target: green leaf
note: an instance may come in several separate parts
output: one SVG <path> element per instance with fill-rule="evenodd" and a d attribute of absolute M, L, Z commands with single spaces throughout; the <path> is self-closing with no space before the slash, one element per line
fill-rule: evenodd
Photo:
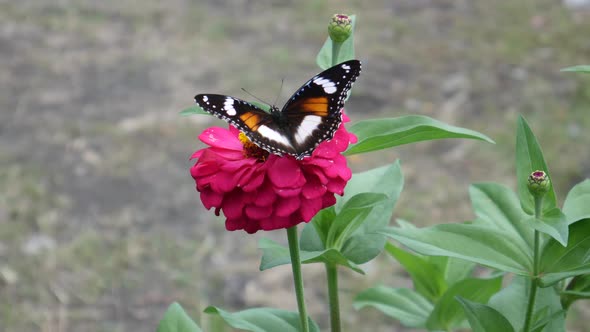
<path fill-rule="evenodd" d="M 355 134 L 358 138 L 358 142 L 350 147 L 344 154 L 350 155 L 385 149 L 401 145 L 422 141 L 449 138 L 465 138 L 481 140 L 494 143 L 489 137 L 475 131 L 449 125 L 425 116 L 411 115 L 400 117 L 359 121 L 351 126 L 349 131 Z"/>
<path fill-rule="evenodd" d="M 517 172 L 518 192 L 522 209 L 531 216 L 534 212 L 534 202 L 533 197 L 528 190 L 528 178 L 533 171 L 540 170 L 544 171 L 551 180 L 551 177 L 548 168 L 546 164 L 540 147 L 533 133 L 527 123 L 524 117 L 520 116 L 517 125 L 516 152 L 516 164 Z M 543 201 L 543 206 L 542 211 L 546 212 L 557 207 L 557 202 L 553 186 L 552 184 L 550 189 L 545 195 Z"/>
<path fill-rule="evenodd" d="M 157 332 L 200 332 L 202 331 L 199 327 L 186 313 L 179 303 L 173 302 L 168 308 L 158 326 Z"/>
<path fill-rule="evenodd" d="M 523 327 L 528 303 L 528 295 L 530 287 L 530 278 L 516 276 L 509 285 L 496 294 L 489 300 L 488 305 L 501 313 L 504 317 L 508 319 L 516 331 L 521 331 Z M 535 303 L 535 308 L 541 308 L 541 310 L 547 310 L 547 315 L 552 315 L 562 310 L 558 295 L 555 288 L 550 287 L 546 288 L 538 288 Z M 545 328 L 545 332 L 551 332 L 564 331 L 564 317 L 553 319 Z"/>
<path fill-rule="evenodd" d="M 375 258 L 383 249 L 386 242 L 385 236 L 381 234 L 363 233 L 354 235 L 347 239 L 342 247 L 341 252 L 347 259 L 356 264 L 363 264 Z"/>
<path fill-rule="evenodd" d="M 404 288 L 400 289 L 390 288 L 382 286 L 370 288 L 358 294 L 355 299 L 353 304 L 354 308 L 358 310 L 364 307 L 373 307 L 379 310 L 385 314 L 398 320 L 406 327 L 421 328 L 425 327 L 426 320 L 433 308 L 432 304 L 419 294 L 409 289 Z"/>
<path fill-rule="evenodd" d="M 321 238 L 315 226 L 311 223 L 306 223 L 301 233 L 300 238 L 300 250 L 305 251 L 322 251 L 326 249 L 325 244 L 325 234 L 323 239 Z M 322 210 L 319 214 L 325 211 L 329 210 L 333 211 L 333 207 L 326 209 Z"/>
<path fill-rule="evenodd" d="M 473 302 L 458 296 L 457 299 L 462 305 L 473 332 L 495 332 L 499 331 L 506 332 L 514 332 L 514 329 L 508 320 L 498 311 L 484 304 Z"/>
<path fill-rule="evenodd" d="M 451 257 L 441 256 L 427 256 L 428 261 L 438 267 L 439 270 L 442 271 L 443 278 L 447 286 L 454 284 L 459 281 L 470 277 L 476 264 L 468 261 Z"/>
<path fill-rule="evenodd" d="M 566 290 L 560 292 L 562 306 L 567 309 L 571 304 L 577 300 L 582 299 L 590 299 L 590 274 L 585 274 L 574 277 L 569 283 Z"/>
<path fill-rule="evenodd" d="M 531 248 L 532 253 L 534 231 L 524 223 L 522 222 L 528 215 L 522 211 L 518 198 L 513 191 L 506 187 L 495 183 L 479 183 L 471 186 L 469 191 L 474 211 L 477 217 L 473 224 L 482 225 L 486 225 L 492 228 L 502 230 L 511 233 L 514 238 L 518 239 L 519 245 Z"/>
<path fill-rule="evenodd" d="M 336 218 L 333 222 L 329 230 L 326 242 L 327 247 L 332 248 L 341 249 L 345 241 L 366 221 L 369 214 L 374 208 L 384 202 L 389 198 L 385 195 L 380 193 L 371 193 L 367 192 L 358 194 L 349 199 L 340 210 Z"/>
<path fill-rule="evenodd" d="M 249 103 L 254 105 L 266 112 L 270 112 L 270 110 L 271 106 L 265 103 L 261 102 L 253 101 L 249 101 Z"/>
<path fill-rule="evenodd" d="M 434 309 L 428 319 L 427 323 L 427 327 L 432 330 L 448 330 L 459 325 L 466 317 L 461 304 L 456 299 L 457 295 L 476 302 L 487 302 L 490 297 L 495 293 L 499 291 L 501 287 L 502 277 L 500 276 L 495 278 L 483 279 L 469 278 L 458 282 L 449 288 L 435 305 Z"/>
<path fill-rule="evenodd" d="M 550 327 L 547 331 L 548 332 L 556 331 L 558 328 L 565 332 L 565 327 L 564 329 L 565 322 L 565 318 L 566 310 L 561 310 L 557 311 L 550 315 L 545 314 L 539 315 L 538 319 L 534 320 L 535 323 L 531 329 L 531 332 L 540 332 L 544 330 L 550 323 L 555 322 L 555 326 Z"/>
<path fill-rule="evenodd" d="M 185 109 L 179 113 L 181 116 L 200 115 L 211 115 L 203 110 L 201 107 L 197 106 L 193 106 L 186 109 Z"/>
<path fill-rule="evenodd" d="M 352 32 L 350 36 L 347 40 L 342 43 L 338 54 L 337 59 L 332 59 L 334 43 L 328 35 L 328 37 L 319 52 L 316 58 L 316 63 L 321 69 L 325 70 L 335 65 L 355 58 L 354 45 L 354 32 L 356 24 L 356 15 L 350 15 L 352 23 Z"/>
<path fill-rule="evenodd" d="M 558 208 L 554 208 L 543 215 L 541 219 L 537 219 L 533 217 L 529 217 L 525 219 L 525 223 L 538 231 L 548 235 L 559 242 L 562 246 L 566 247 L 568 240 L 568 224 L 565 216 Z"/>
<path fill-rule="evenodd" d="M 399 161 L 394 164 L 359 173 L 355 173 L 348 183 L 343 196 L 338 198 L 335 206 L 321 211 L 313 219 L 311 223 L 304 228 L 300 241 L 303 249 L 309 250 L 308 244 L 315 249 L 320 248 L 318 240 L 324 244 L 323 250 L 328 242 L 328 234 L 331 232 L 330 245 L 340 246 L 341 253 L 354 263 L 359 264 L 365 263 L 377 256 L 382 250 L 386 241 L 385 236 L 377 232 L 383 229 L 389 224 L 393 209 L 403 187 L 403 178 Z M 334 243 L 335 232 L 340 232 L 347 221 L 342 213 L 346 205 L 350 206 L 350 200 L 360 194 L 366 193 L 387 195 L 386 199 L 380 201 L 372 207 L 360 225 L 350 225 L 357 228 L 348 230 L 345 235 L 338 237 L 339 243 Z"/>
<path fill-rule="evenodd" d="M 516 236 L 501 230 L 492 229 L 487 226 L 464 224 L 443 224 L 431 227 L 417 229 L 403 228 L 405 229 L 391 227 L 386 230 L 384 234 L 398 241 L 409 248 L 424 255 L 449 256 L 466 260 L 501 270 L 527 276 L 532 269 L 532 259 L 529 248 L 523 244 Z"/>
<path fill-rule="evenodd" d="M 310 223 L 308 223 L 301 234 L 300 241 L 302 244 L 309 241 L 306 237 L 309 235 L 313 235 L 321 240 L 324 248 L 327 246 L 327 239 L 330 228 L 333 222 L 337 218 L 336 210 L 334 206 L 321 210 L 318 214 L 316 214 L 313 218 Z M 307 230 L 309 227 L 313 227 L 315 231 L 313 233 Z"/>
<path fill-rule="evenodd" d="M 259 267 L 261 271 L 269 269 L 276 266 L 283 265 L 291 263 L 289 249 L 269 239 L 262 238 L 259 242 L 259 247 L 263 252 L 260 267 Z M 307 251 L 301 250 L 300 253 L 301 260 L 303 264 L 315 263 L 319 262 L 345 266 L 356 272 L 364 274 L 363 270 L 359 268 L 356 264 L 350 261 L 336 249 L 329 249 L 321 251 Z"/>
<path fill-rule="evenodd" d="M 590 220 L 587 219 L 570 225 L 569 232 L 569 237 L 567 247 L 563 246 L 553 238 L 549 240 L 542 250 L 542 257 L 540 269 L 542 276 L 541 281 L 544 287 L 549 286 L 562 279 L 583 274 L 590 273 Z"/>
<path fill-rule="evenodd" d="M 209 306 L 204 311 L 205 313 L 218 315 L 228 324 L 234 328 L 254 332 L 273 332 L 277 331 L 286 332 L 296 332 L 301 331 L 301 326 L 298 313 L 289 311 L 271 308 L 255 308 L 233 313 L 228 312 L 213 306 Z M 309 323 L 310 331 L 315 332 L 319 332 L 320 330 L 317 324 L 309 317 Z"/>
<path fill-rule="evenodd" d="M 563 207 L 563 212 L 566 216 L 569 224 L 571 224 L 579 220 L 583 219 L 590 218 L 590 204 L 587 202 L 590 202 L 590 179 L 586 179 L 586 180 L 578 184 L 571 189 L 568 194 L 565 200 Z"/>
<path fill-rule="evenodd" d="M 405 270 L 410 276 L 413 282 L 415 290 L 430 301 L 434 302 L 440 297 L 447 288 L 441 272 L 436 265 L 429 262 L 426 258 L 412 254 L 397 247 L 389 243 L 385 244 L 385 250 L 390 254 L 403 266 Z"/>
<path fill-rule="evenodd" d="M 576 65 L 578 66 L 573 66 L 564 68 L 559 71 L 566 72 L 579 72 L 590 73 L 590 65 Z"/>

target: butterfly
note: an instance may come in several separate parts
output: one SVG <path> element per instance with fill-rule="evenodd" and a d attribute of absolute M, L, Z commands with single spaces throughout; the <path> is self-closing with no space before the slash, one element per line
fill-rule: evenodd
<path fill-rule="evenodd" d="M 196 103 L 207 112 L 229 123 L 245 134 L 254 144 L 270 153 L 281 156 L 290 155 L 299 160 L 311 155 L 314 150 L 321 142 L 332 139 L 342 120 L 341 110 L 351 88 L 361 71 L 361 63 L 357 60 L 350 60 L 334 66 L 312 77 L 293 94 L 280 111 L 275 105 L 271 106 L 269 113 L 250 103 L 230 96 L 214 94 L 198 94 L 195 98 Z"/>

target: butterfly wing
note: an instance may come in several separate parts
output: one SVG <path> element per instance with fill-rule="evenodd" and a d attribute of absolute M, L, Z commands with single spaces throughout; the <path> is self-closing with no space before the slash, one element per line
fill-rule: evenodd
<path fill-rule="evenodd" d="M 288 134 L 291 144 L 296 152 L 292 154 L 298 159 L 311 155 L 314 149 L 323 141 L 332 139 L 342 120 L 341 110 L 351 88 L 361 71 L 361 63 L 357 60 L 350 60 L 334 66 L 318 74 L 305 83 L 288 101 L 282 110 L 282 116 L 287 119 L 289 126 Z"/>
<path fill-rule="evenodd" d="M 261 148 L 278 155 L 287 154 L 295 154 L 296 150 L 292 145 L 289 137 L 285 136 L 284 132 L 274 120 L 272 115 L 266 112 L 254 105 L 240 99 L 224 95 L 210 94 L 198 94 L 195 98 L 196 103 L 207 112 L 229 123 L 245 134 L 251 141 Z"/>

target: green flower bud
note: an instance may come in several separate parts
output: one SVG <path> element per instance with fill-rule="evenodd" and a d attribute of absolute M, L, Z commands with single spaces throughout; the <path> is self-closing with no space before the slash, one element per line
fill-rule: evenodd
<path fill-rule="evenodd" d="M 352 22 L 351 18 L 347 15 L 341 14 L 335 14 L 332 19 L 329 25 L 328 30 L 329 35 L 333 42 L 341 43 L 348 39 L 352 32 Z"/>
<path fill-rule="evenodd" d="M 544 171 L 540 170 L 535 170 L 537 171 L 532 172 L 528 179 L 528 189 L 530 193 L 534 196 L 542 196 L 549 191 L 551 184 L 550 179 Z"/>

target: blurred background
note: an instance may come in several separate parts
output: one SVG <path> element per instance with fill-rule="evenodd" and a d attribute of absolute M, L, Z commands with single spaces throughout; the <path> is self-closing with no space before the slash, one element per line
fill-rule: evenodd
<path fill-rule="evenodd" d="M 477 141 L 449 140 L 417 144 L 349 158 L 353 170 L 361 171 L 401 159 L 406 185 L 394 214 L 420 226 L 473 219 L 468 196 L 469 183 L 495 180 L 515 189 L 514 153 L 515 125 L 518 114 L 524 114 L 542 145 L 560 201 L 574 184 L 590 176 L 590 75 L 558 72 L 561 67 L 590 63 L 590 1 L 580 0 L 427 0 L 325 1 L 264 0 L 80 1 L 1 0 L 0 9 L 0 331 L 153 331 L 169 303 L 179 301 L 191 316 L 210 328 L 210 317 L 200 314 L 207 304 L 233 311 L 261 305 L 296 310 L 289 266 L 259 272 L 258 240 L 266 236 L 285 243 L 285 231 L 251 235 L 225 231 L 223 220 L 203 208 L 189 173 L 191 153 L 204 146 L 196 138 L 205 127 L 225 124 L 207 116 L 179 117 L 178 112 L 192 105 L 196 93 L 222 93 L 249 100 L 242 87 L 261 98 L 273 101 L 285 79 L 279 104 L 320 69 L 315 64 L 315 56 L 327 36 L 327 25 L 333 13 L 357 14 L 356 55 L 363 63 L 363 71 L 346 106 L 352 120 L 419 114 L 485 133 L 498 143 L 494 145 Z M 365 266 L 366 277 L 341 269 L 343 325 L 350 331 L 407 331 L 396 322 L 371 309 L 355 312 L 349 304 L 356 293 L 377 282 L 402 288 L 411 284 L 395 262 L 384 255 Z M 308 304 L 312 315 L 322 326 L 328 326 L 324 271 L 318 264 L 304 266 Z M 590 331 L 584 318 L 590 316 L 590 307 L 578 302 L 568 316 L 569 331 Z"/>

